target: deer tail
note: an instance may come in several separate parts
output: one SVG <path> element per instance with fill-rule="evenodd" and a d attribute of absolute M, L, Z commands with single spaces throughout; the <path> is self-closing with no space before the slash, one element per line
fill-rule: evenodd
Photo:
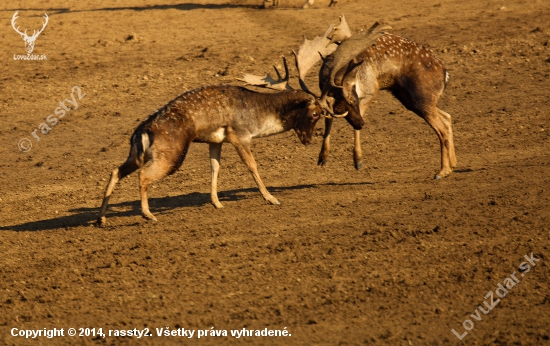
<path fill-rule="evenodd" d="M 130 140 L 131 149 L 130 150 L 130 156 L 133 157 L 140 167 L 144 165 L 149 161 L 152 157 L 150 149 L 152 145 L 153 134 L 145 129 L 144 126 L 139 126 L 135 131 Z"/>
<path fill-rule="evenodd" d="M 444 69 L 444 89 L 443 89 L 444 91 L 450 79 L 450 75 L 446 69 Z"/>

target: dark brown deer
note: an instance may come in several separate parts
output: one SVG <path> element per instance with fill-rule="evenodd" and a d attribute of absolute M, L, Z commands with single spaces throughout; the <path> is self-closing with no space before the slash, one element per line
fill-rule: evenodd
<path fill-rule="evenodd" d="M 325 57 L 319 75 L 319 88 L 335 99 L 334 111 L 353 108 L 354 112 L 350 111 L 346 118 L 355 128 L 354 162 L 357 169 L 361 167 L 360 129 L 362 124 L 358 117 L 364 118 L 369 105 L 380 90 L 388 90 L 407 108 L 423 118 L 435 131 L 440 141 L 441 149 L 441 167 L 435 178 L 443 178 L 451 173 L 456 164 L 451 118 L 449 114 L 437 108 L 436 104 L 449 79 L 449 75 L 442 63 L 431 51 L 416 43 L 396 35 L 386 34 L 370 40 L 361 39 L 354 41 L 360 44 L 360 53 L 356 55 L 357 47 L 350 49 L 348 55 L 336 54 L 339 48 L 334 43 L 335 39 L 330 33 L 337 28 L 348 28 L 343 15 L 339 27 L 330 26 L 323 36 L 310 41 L 305 39 L 297 55 L 297 63 L 302 87 L 308 89 L 303 80 L 309 69 L 321 59 L 319 52 Z M 319 165 L 326 165 L 330 144 L 330 133 L 333 119 L 328 117 L 325 121 L 325 131 L 323 144 L 319 157 Z M 337 41 L 351 40 L 344 30 L 339 30 Z M 348 61 L 348 64 L 334 64 L 335 54 L 339 61 Z M 328 55 L 326 53 L 327 47 L 334 47 L 334 52 Z M 331 66 L 337 66 L 336 72 Z"/>
<path fill-rule="evenodd" d="M 98 225 L 105 225 L 105 215 L 110 196 L 119 180 L 140 168 L 139 179 L 142 215 L 148 220 L 156 220 L 149 210 L 147 188 L 151 183 L 175 172 L 181 165 L 192 142 L 209 143 L 212 181 L 211 201 L 217 209 L 222 207 L 217 195 L 217 180 L 220 164 L 222 143 L 229 142 L 233 145 L 251 173 L 265 199 L 272 204 L 279 204 L 278 200 L 269 193 L 258 174 L 257 165 L 252 155 L 250 145 L 252 138 L 268 136 L 294 129 L 302 143 L 306 145 L 310 143 L 315 124 L 321 116 L 322 110 L 314 96 L 301 90 L 286 90 L 276 93 L 261 93 L 235 86 L 207 86 L 184 93 L 151 115 L 137 127 L 130 140 L 131 147 L 129 156 L 126 161 L 112 172 L 98 216 Z"/>

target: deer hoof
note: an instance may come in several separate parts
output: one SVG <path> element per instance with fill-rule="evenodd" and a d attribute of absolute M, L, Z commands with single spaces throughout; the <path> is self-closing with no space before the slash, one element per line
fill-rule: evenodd
<path fill-rule="evenodd" d="M 213 201 L 213 206 L 214 204 L 215 208 L 219 209 L 223 208 L 223 206 L 220 202 L 214 203 Z"/>
<path fill-rule="evenodd" d="M 434 179 L 437 180 L 444 178 L 448 176 L 453 172 L 451 171 L 443 171 L 439 172 L 439 173 L 435 175 Z"/>
<path fill-rule="evenodd" d="M 318 162 L 318 166 L 325 166 L 327 162 L 327 160 L 322 158 L 319 158 Z"/>
<path fill-rule="evenodd" d="M 445 174 L 439 173 L 435 175 L 434 180 L 439 180 L 444 178 L 448 176 L 450 174 Z"/>
<path fill-rule="evenodd" d="M 362 162 L 356 162 L 355 165 L 355 169 L 358 170 L 362 167 Z"/>
<path fill-rule="evenodd" d="M 277 199 L 273 198 L 274 199 L 270 199 L 269 202 L 274 205 L 279 205 L 281 204 Z"/>
<path fill-rule="evenodd" d="M 143 213 L 142 217 L 143 216 L 146 219 L 150 221 L 154 221 L 156 222 L 157 220 L 155 216 L 150 213 Z"/>
<path fill-rule="evenodd" d="M 103 217 L 99 217 L 97 220 L 96 225 L 99 227 L 105 227 L 106 225 L 106 219 L 104 215 Z"/>

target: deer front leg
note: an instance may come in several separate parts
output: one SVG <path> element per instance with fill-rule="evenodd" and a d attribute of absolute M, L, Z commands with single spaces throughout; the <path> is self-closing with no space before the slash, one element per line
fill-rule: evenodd
<path fill-rule="evenodd" d="M 223 208 L 223 206 L 220 202 L 218 198 L 217 189 L 217 181 L 220 165 L 221 153 L 222 143 L 210 143 L 209 146 L 210 157 L 211 169 L 212 182 L 211 199 L 212 204 L 217 208 Z"/>
<path fill-rule="evenodd" d="M 235 148 L 241 159 L 245 164 L 248 168 L 257 184 L 259 189 L 265 200 L 275 205 L 279 205 L 281 203 L 269 193 L 262 181 L 257 170 L 257 164 L 253 157 L 250 147 L 251 136 L 250 133 L 240 133 L 238 134 L 228 127 L 227 136 L 228 140 L 232 143 Z"/>
<path fill-rule="evenodd" d="M 438 113 L 442 116 L 447 127 L 448 133 L 449 152 L 449 156 L 450 164 L 451 168 L 455 168 L 457 164 L 457 160 L 456 158 L 454 144 L 452 126 L 451 115 L 442 110 L 438 109 L 437 108 Z"/>
<path fill-rule="evenodd" d="M 318 160 L 318 165 L 323 166 L 327 163 L 328 156 L 330 149 L 330 134 L 334 118 L 325 118 L 325 130 L 323 136 L 323 140 L 321 149 Z"/>
<path fill-rule="evenodd" d="M 354 146 L 353 153 L 354 163 L 356 170 L 359 170 L 362 166 L 362 152 L 360 136 L 360 130 L 354 130 Z"/>
<path fill-rule="evenodd" d="M 370 104 L 374 98 L 377 94 L 378 90 L 378 86 L 375 84 L 366 90 L 362 90 L 362 95 L 360 96 L 355 93 L 355 97 L 359 100 L 358 105 L 358 113 L 360 114 L 361 118 L 365 119 L 367 110 Z M 354 163 L 356 169 L 359 170 L 362 166 L 362 150 L 360 136 L 360 130 L 355 130 L 354 135 L 354 147 L 353 151 Z"/>

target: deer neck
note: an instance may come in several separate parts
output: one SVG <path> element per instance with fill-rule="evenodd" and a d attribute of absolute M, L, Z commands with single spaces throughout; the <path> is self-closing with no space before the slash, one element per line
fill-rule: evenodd
<path fill-rule="evenodd" d="M 301 111 L 298 105 L 308 99 L 307 98 L 302 91 L 285 91 L 274 94 L 260 94 L 261 98 L 265 98 L 265 102 L 260 101 L 258 104 L 259 108 L 257 111 L 261 118 L 258 125 L 258 129 L 254 132 L 254 137 L 262 137 L 284 132 L 291 130 L 295 125 L 297 119 Z"/>

